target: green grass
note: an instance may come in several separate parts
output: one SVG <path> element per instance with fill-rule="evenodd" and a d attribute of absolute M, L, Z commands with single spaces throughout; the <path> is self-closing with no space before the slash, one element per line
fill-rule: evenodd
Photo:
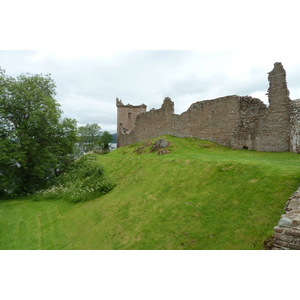
<path fill-rule="evenodd" d="M 104 167 L 105 173 L 117 184 L 114 189 L 101 197 L 85 202 L 73 204 L 63 199 L 34 201 L 34 197 L 10 200 L 1 200 L 0 205 L 0 249 L 263 249 L 263 242 L 272 235 L 274 226 L 278 223 L 286 202 L 300 184 L 300 156 L 292 153 L 270 153 L 240 150 L 233 150 L 206 141 L 190 138 L 179 139 L 169 136 L 164 137 L 173 144 L 169 147 L 170 153 L 165 155 L 158 155 L 151 151 L 151 143 L 139 143 L 117 149 L 107 155 L 98 157 L 98 163 Z M 134 151 L 142 147 L 141 155 Z"/>

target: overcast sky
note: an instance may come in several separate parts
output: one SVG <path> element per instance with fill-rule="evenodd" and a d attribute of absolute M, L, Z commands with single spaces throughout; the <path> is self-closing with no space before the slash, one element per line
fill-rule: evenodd
<path fill-rule="evenodd" d="M 175 104 L 175 113 L 182 113 L 194 102 L 235 94 L 255 96 L 267 103 L 266 93 L 268 88 L 267 72 L 271 71 L 275 62 L 280 61 L 286 70 L 291 99 L 300 98 L 300 53 L 298 43 L 298 19 L 296 2 L 287 0 L 287 2 L 255 0 L 248 2 L 231 0 L 225 1 L 212 0 L 208 1 L 158 1 L 147 2 L 130 0 L 126 1 L 111 1 L 100 7 L 99 2 L 87 0 L 84 6 L 81 2 L 54 1 L 40 14 L 26 10 L 31 2 L 37 7 L 40 2 L 29 0 L 26 5 L 22 1 L 20 10 L 14 10 L 15 1 L 9 1 L 8 10 L 14 11 L 14 19 L 22 21 L 16 24 L 3 12 L 5 27 L 2 38 L 5 42 L 0 53 L 0 65 L 8 75 L 17 76 L 22 73 L 50 73 L 57 86 L 57 100 L 61 105 L 65 117 L 75 118 L 79 124 L 97 123 L 105 130 L 116 133 L 116 97 L 122 99 L 124 104 L 146 104 L 148 109 L 160 107 L 165 97 L 171 97 Z M 167 49 L 197 49 L 195 50 L 165 50 Z"/>
<path fill-rule="evenodd" d="M 116 97 L 122 99 L 124 104 L 130 103 L 134 105 L 146 104 L 148 109 L 160 107 L 164 98 L 169 96 L 175 102 L 175 113 L 182 113 L 194 102 L 233 94 L 255 96 L 267 103 L 267 98 L 266 94 L 268 87 L 267 73 L 272 70 L 274 61 L 282 61 L 287 73 L 288 85 L 292 99 L 300 98 L 300 61 L 297 56 L 292 58 L 280 57 L 276 58 L 264 56 L 257 59 L 238 51 L 165 51 L 125 51 L 106 53 L 96 53 L 91 56 L 87 53 L 74 53 L 66 51 L 17 51 L 0 51 L 0 66 L 5 69 L 8 75 L 17 76 L 22 73 L 43 74 L 51 73 L 52 77 L 57 85 L 57 99 L 66 117 L 75 118 L 79 124 L 99 123 L 103 130 L 107 130 L 114 134 L 116 130 L 116 108 L 115 103 Z"/>

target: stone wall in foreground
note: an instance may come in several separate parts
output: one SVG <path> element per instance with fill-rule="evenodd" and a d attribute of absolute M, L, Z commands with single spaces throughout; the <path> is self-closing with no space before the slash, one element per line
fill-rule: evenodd
<path fill-rule="evenodd" d="M 300 250 L 300 186 L 297 191 L 290 197 L 285 209 L 287 214 L 283 214 L 278 224 L 274 229 L 273 250 Z"/>

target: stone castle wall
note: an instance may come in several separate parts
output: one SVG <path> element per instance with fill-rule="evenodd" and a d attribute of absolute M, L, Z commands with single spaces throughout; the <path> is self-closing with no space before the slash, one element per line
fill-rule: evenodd
<path fill-rule="evenodd" d="M 153 109 L 146 112 L 146 105 L 137 106 L 125 105 L 117 98 L 118 116 L 118 147 L 167 134 L 179 137 L 194 137 L 207 140 L 236 149 L 244 149 L 263 151 L 285 151 L 300 152 L 300 140 L 299 136 L 300 128 L 300 102 L 290 100 L 286 82 L 286 73 L 281 63 L 275 63 L 274 68 L 268 75 L 270 86 L 268 93 L 270 104 L 268 108 L 261 100 L 247 96 L 239 96 L 233 95 L 210 100 L 200 101 L 192 104 L 188 110 L 180 115 L 174 114 L 174 104 L 170 98 L 165 99 L 160 109 Z"/>
<path fill-rule="evenodd" d="M 166 134 L 170 134 L 179 137 L 194 137 L 202 139 L 206 139 L 235 149 L 246 147 L 252 149 L 253 145 L 251 133 L 257 125 L 258 119 L 256 114 L 265 112 L 266 107 L 260 100 L 249 97 L 229 96 L 211 100 L 203 101 L 192 104 L 188 110 L 180 115 L 174 114 L 174 104 L 170 98 L 165 98 L 163 105 L 160 109 L 153 109 L 138 115 L 135 121 L 135 127 L 130 133 L 120 135 L 120 145 L 126 145 L 146 139 Z"/>
<path fill-rule="evenodd" d="M 291 126 L 290 141 L 290 151 L 294 153 L 300 153 L 300 99 L 297 100 L 293 101 L 292 100 L 290 115 Z"/>

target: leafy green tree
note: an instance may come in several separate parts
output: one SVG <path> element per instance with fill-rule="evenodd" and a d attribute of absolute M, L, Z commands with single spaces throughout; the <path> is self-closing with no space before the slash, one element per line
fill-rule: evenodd
<path fill-rule="evenodd" d="M 105 131 L 104 131 L 100 139 L 100 146 L 103 151 L 109 151 L 110 146 L 108 145 L 113 142 L 114 138 L 113 137 L 109 132 Z"/>
<path fill-rule="evenodd" d="M 78 145 L 80 153 L 83 154 L 91 151 L 98 150 L 99 150 L 99 142 L 101 137 L 102 131 L 101 133 L 101 128 L 98 124 L 94 123 L 95 124 L 88 124 L 84 126 L 80 126 L 78 129 L 78 134 L 79 140 Z"/>
<path fill-rule="evenodd" d="M 44 187 L 52 183 L 59 174 L 64 170 L 74 157 L 75 143 L 77 139 L 77 131 L 76 120 L 68 119 L 61 120 L 61 116 L 62 112 L 59 107 L 60 106 L 54 98 L 56 94 L 54 81 L 51 79 L 50 74 L 44 75 L 39 75 L 23 74 L 15 78 L 10 77 L 5 74 L 5 71 L 0 68 L 0 150 L 1 154 L 0 163 L 0 194 L 5 195 L 12 195 L 16 194 L 29 193 Z"/>
<path fill-rule="evenodd" d="M 114 139 L 112 135 L 108 132 L 107 131 L 101 132 L 101 127 L 96 123 L 92 124 L 88 124 L 84 126 L 80 126 L 78 129 L 79 143 L 78 141 L 79 154 L 83 154 L 92 151 L 102 151 L 106 152 L 109 151 L 109 143 L 112 143 Z"/>

